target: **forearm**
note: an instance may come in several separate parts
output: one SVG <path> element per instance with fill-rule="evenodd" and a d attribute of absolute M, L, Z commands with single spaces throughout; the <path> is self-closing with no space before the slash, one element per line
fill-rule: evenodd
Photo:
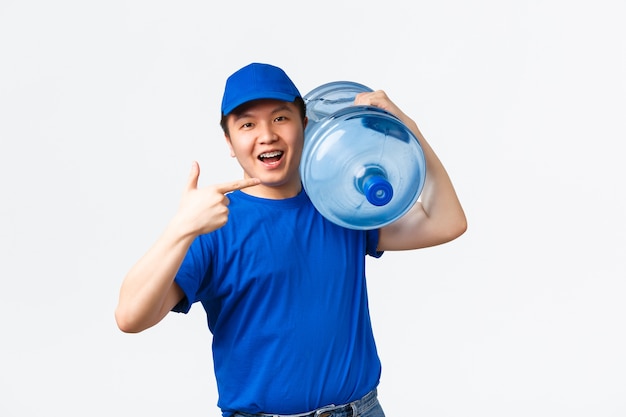
<path fill-rule="evenodd" d="M 410 211 L 395 222 L 381 229 L 379 244 L 379 250 L 399 250 L 414 249 L 438 245 L 454 239 L 464 233 L 467 227 L 467 223 L 465 215 L 451 180 L 444 166 L 419 130 L 415 122 L 398 110 L 397 114 L 403 122 L 414 134 L 418 139 L 423 150 L 426 162 L 426 176 L 420 199 Z"/>
<path fill-rule="evenodd" d="M 426 177 L 423 189 L 421 195 L 421 200 L 424 210 L 429 217 L 438 216 L 450 222 L 457 220 L 465 223 L 465 216 L 459 200 L 451 180 L 444 166 L 428 142 L 421 133 L 413 120 L 405 116 L 403 121 L 408 128 L 415 134 L 419 141 L 425 156 L 426 164 Z"/>
<path fill-rule="evenodd" d="M 118 304 L 115 314 L 116 320 L 120 329 L 126 332 L 137 332 L 147 329 L 160 321 L 168 312 L 177 300 L 172 300 L 174 292 L 172 288 L 175 276 L 194 238 L 192 234 L 182 234 L 174 219 L 155 243 L 131 269 L 123 281 L 120 291 Z"/>
<path fill-rule="evenodd" d="M 174 283 L 174 279 L 183 261 L 188 250 L 197 235 L 209 233 L 223 226 L 228 220 L 228 201 L 227 193 L 260 184 L 260 180 L 256 178 L 243 179 L 198 189 L 198 181 L 200 170 L 199 165 L 194 160 L 179 209 L 175 216 L 159 239 L 128 273 L 121 286 L 118 305 L 115 314 L 117 323 L 121 330 L 127 332 L 137 332 L 147 329 L 160 321 L 184 296 L 182 290 Z"/>
<path fill-rule="evenodd" d="M 414 120 L 408 116 L 397 106 L 393 103 L 383 91 L 379 90 L 371 93 L 359 93 L 355 98 L 355 105 L 373 105 L 390 112 L 400 119 L 413 133 L 418 139 L 425 155 L 426 165 L 426 177 L 421 196 L 420 210 L 414 210 L 412 215 L 420 217 L 427 216 L 429 225 L 429 233 L 438 233 L 438 227 L 446 227 L 446 222 L 464 230 L 465 226 L 465 216 L 451 181 L 443 165 L 420 131 Z M 417 223 L 422 223 L 421 218 Z"/>

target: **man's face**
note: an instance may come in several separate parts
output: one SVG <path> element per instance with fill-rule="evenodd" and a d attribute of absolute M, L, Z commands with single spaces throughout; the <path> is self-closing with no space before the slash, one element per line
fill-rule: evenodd
<path fill-rule="evenodd" d="M 247 105 L 243 111 L 228 116 L 228 131 L 230 135 L 226 137 L 231 152 L 231 156 L 236 157 L 243 170 L 246 178 L 257 178 L 261 179 L 261 184 L 249 190 L 251 193 L 270 198 L 283 198 L 295 196 L 301 189 L 299 166 L 304 140 L 304 127 L 299 110 L 293 103 L 276 100 L 257 100 Z"/>

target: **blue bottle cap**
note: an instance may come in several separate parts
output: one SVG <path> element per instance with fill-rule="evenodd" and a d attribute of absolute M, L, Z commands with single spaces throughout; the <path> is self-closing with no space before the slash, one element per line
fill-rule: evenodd
<path fill-rule="evenodd" d="M 365 182 L 363 186 L 363 190 L 366 198 L 370 203 L 376 206 L 383 206 L 389 203 L 393 196 L 393 187 L 384 177 L 377 175 L 371 175 Z"/>

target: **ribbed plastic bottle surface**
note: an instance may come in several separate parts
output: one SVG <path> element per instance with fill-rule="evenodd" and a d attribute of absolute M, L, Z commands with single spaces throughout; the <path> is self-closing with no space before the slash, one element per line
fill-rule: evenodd
<path fill-rule="evenodd" d="M 356 93 L 373 91 L 362 84 L 345 81 L 337 81 L 320 86 L 304 96 L 309 122 L 305 131 L 305 141 L 300 169 L 303 185 L 316 209 L 329 220 L 344 227 L 364 230 L 382 227 L 400 218 L 415 204 L 422 190 L 426 173 L 424 154 L 416 137 L 397 117 L 381 109 L 371 106 L 357 106 L 353 104 Z"/>

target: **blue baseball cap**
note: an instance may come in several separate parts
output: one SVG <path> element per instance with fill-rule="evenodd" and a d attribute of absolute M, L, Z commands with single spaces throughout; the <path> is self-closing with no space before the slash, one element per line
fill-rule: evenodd
<path fill-rule="evenodd" d="M 293 102 L 296 98 L 301 96 L 295 85 L 283 70 L 275 66 L 261 63 L 252 63 L 235 72 L 227 79 L 221 106 L 222 115 L 227 115 L 238 106 L 250 101 L 260 99 L 275 99 L 284 101 Z"/>

